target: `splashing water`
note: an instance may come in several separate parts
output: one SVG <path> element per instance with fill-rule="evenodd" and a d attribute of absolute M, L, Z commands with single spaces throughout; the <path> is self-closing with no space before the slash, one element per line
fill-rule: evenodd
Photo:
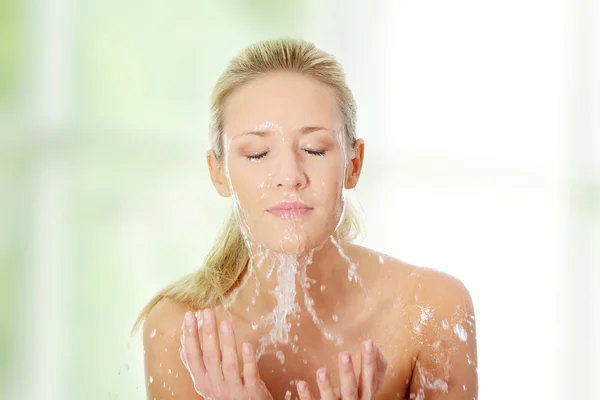
<path fill-rule="evenodd" d="M 416 365 L 419 372 L 420 380 L 420 384 L 422 388 L 441 392 L 448 393 L 448 382 L 440 378 L 435 377 L 432 373 L 424 369 L 419 361 L 417 361 Z"/>
<path fill-rule="evenodd" d="M 296 292 L 296 284 L 297 260 L 295 256 L 287 254 L 277 254 L 280 264 L 277 273 L 277 285 L 274 291 L 272 292 L 277 300 L 277 304 L 273 311 L 266 316 L 261 317 L 261 325 L 266 326 L 272 326 L 272 330 L 260 338 L 257 353 L 258 360 L 266 350 L 267 345 L 287 344 L 289 341 L 289 333 L 291 328 L 291 324 L 290 320 L 295 319 L 300 311 L 299 305 L 295 302 Z"/>
<path fill-rule="evenodd" d="M 455 334 L 462 342 L 466 342 L 467 340 L 468 335 L 465 329 L 462 325 L 458 324 L 455 324 L 453 330 Z"/>

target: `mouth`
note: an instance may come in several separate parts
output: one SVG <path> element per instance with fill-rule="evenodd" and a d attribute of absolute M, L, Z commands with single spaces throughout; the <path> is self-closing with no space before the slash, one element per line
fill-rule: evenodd
<path fill-rule="evenodd" d="M 310 211 L 314 209 L 307 205 L 300 203 L 296 202 L 292 202 L 288 203 L 286 202 L 277 204 L 277 205 L 268 209 L 267 208 L 267 212 L 279 218 L 283 219 L 287 219 L 298 218 L 303 216 Z"/>

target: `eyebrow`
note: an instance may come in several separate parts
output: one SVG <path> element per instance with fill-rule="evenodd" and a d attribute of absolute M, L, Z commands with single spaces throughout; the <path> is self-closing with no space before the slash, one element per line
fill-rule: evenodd
<path fill-rule="evenodd" d="M 255 135 L 261 137 L 269 136 L 272 135 L 272 130 L 251 130 L 253 131 L 248 131 L 241 134 L 235 137 L 241 137 L 247 135 Z M 308 134 L 313 132 L 325 130 L 326 131 L 331 131 L 325 127 L 315 126 L 306 126 L 299 129 L 298 132 L 303 135 Z"/>

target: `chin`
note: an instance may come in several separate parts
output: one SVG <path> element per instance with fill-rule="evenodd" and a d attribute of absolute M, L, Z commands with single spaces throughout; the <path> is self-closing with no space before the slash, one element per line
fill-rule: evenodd
<path fill-rule="evenodd" d="M 305 232 L 298 231 L 293 233 L 287 232 L 279 235 L 271 234 L 270 237 L 263 241 L 265 247 L 277 253 L 299 255 L 307 253 L 316 248 L 320 247 L 334 232 L 318 232 L 317 235 L 309 235 Z"/>
<path fill-rule="evenodd" d="M 272 237 L 266 240 L 266 247 L 275 252 L 279 253 L 299 255 L 311 249 L 311 246 L 310 242 L 306 236 L 301 234 L 291 234 L 287 233 L 287 234 L 275 237 Z"/>

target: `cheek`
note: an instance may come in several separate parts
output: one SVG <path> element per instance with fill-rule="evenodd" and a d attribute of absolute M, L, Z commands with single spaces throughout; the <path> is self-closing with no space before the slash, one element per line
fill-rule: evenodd
<path fill-rule="evenodd" d="M 232 189 L 236 194 L 240 202 L 242 207 L 251 208 L 255 204 L 260 202 L 266 194 L 268 183 L 268 176 L 265 175 L 256 168 L 250 168 L 246 165 L 236 165 L 233 162 L 230 166 L 230 177 Z"/>
<path fill-rule="evenodd" d="M 316 188 L 320 191 L 325 190 L 338 190 L 338 186 L 343 185 L 344 173 L 343 163 L 331 162 L 333 163 L 323 163 L 312 165 L 310 167 L 307 171 L 307 175 L 309 176 L 312 186 Z"/>
<path fill-rule="evenodd" d="M 328 208 L 334 208 L 336 204 L 340 201 L 342 192 L 342 173 L 337 171 L 331 171 L 331 170 L 325 173 L 321 172 L 318 176 L 313 177 L 311 181 L 313 195 L 322 204 Z"/>

